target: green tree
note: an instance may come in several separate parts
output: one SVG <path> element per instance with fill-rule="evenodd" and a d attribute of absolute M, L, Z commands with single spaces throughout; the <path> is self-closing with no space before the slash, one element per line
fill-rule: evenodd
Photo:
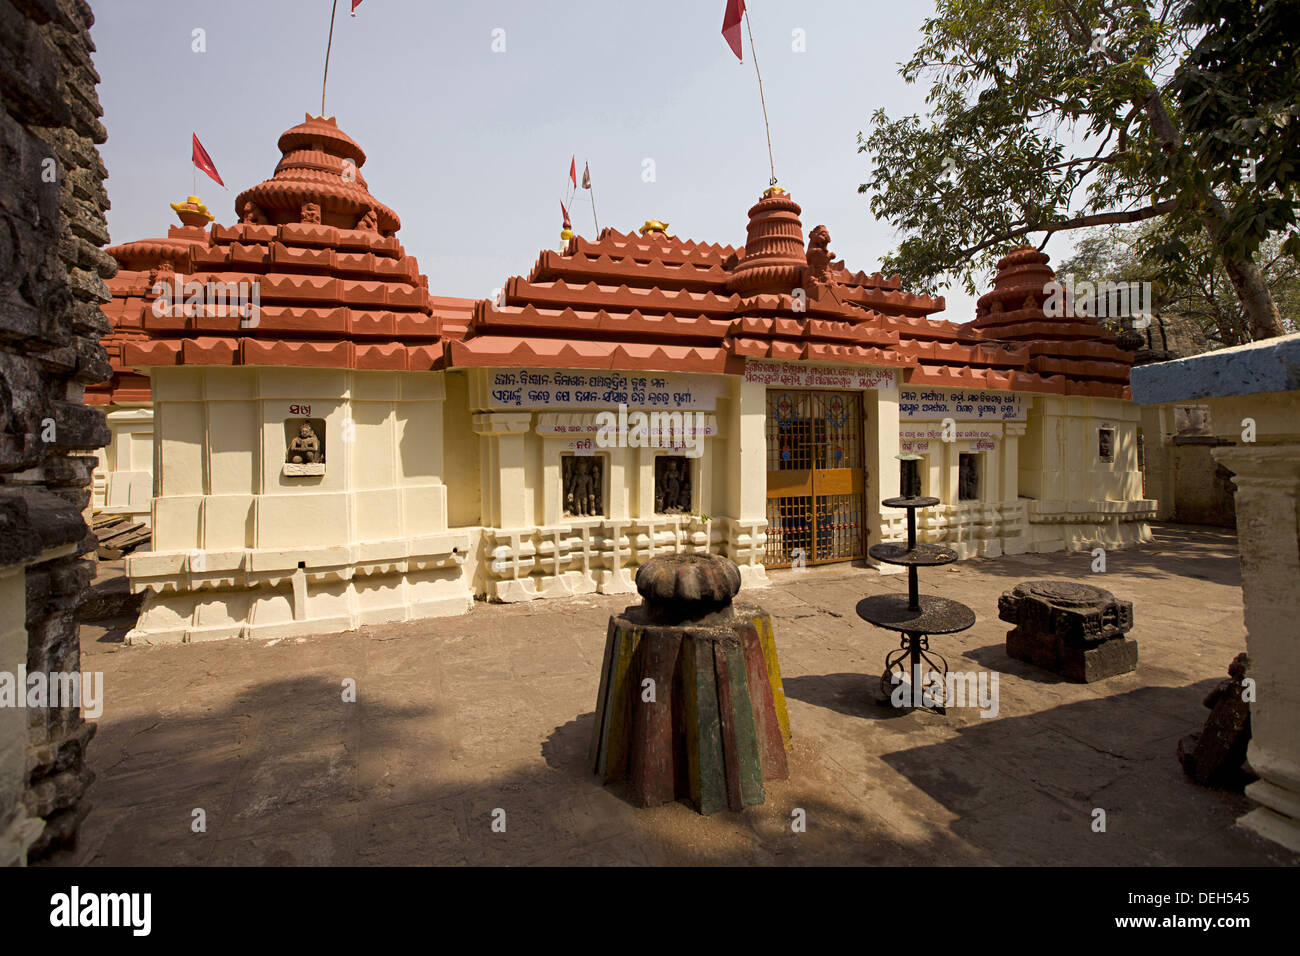
<path fill-rule="evenodd" d="M 1280 315 L 1254 257 L 1266 238 L 1294 225 L 1300 198 L 1297 158 L 1300 151 L 1300 19 L 1292 0 L 938 0 L 937 15 L 924 23 L 922 45 L 900 72 L 909 83 L 929 77 L 929 115 L 891 119 L 878 109 L 858 148 L 873 160 L 870 180 L 859 191 L 871 194 L 871 211 L 900 229 L 904 238 L 885 264 L 928 292 L 957 280 L 971 293 L 1007 248 L 1028 236 L 1095 227 L 1114 227 L 1168 216 L 1173 243 L 1207 242 L 1239 300 L 1252 338 L 1282 334 Z M 1286 238 L 1289 255 L 1300 251 L 1300 237 Z"/>

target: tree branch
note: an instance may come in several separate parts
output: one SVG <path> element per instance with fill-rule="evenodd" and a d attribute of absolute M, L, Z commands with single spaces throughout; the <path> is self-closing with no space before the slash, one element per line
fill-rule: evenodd
<path fill-rule="evenodd" d="M 955 258 L 966 258 L 987 248 L 1033 232 L 1044 232 L 1049 235 L 1055 232 L 1102 225 L 1112 225 L 1139 222 L 1172 212 L 1177 207 L 1177 200 L 1171 199 L 1139 209 L 1090 214 L 1063 221 L 1044 224 L 1025 224 L 990 238 L 972 247 L 958 251 Z"/>

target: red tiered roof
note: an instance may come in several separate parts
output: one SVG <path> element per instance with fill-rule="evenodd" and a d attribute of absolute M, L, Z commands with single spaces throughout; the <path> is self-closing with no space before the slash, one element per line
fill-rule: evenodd
<path fill-rule="evenodd" d="M 426 370 L 443 367 L 445 339 L 463 336 L 472 310 L 472 300 L 430 296 L 416 259 L 406 254 L 395 234 L 401 223 L 396 214 L 371 196 L 360 170 L 366 157 L 358 145 L 338 129 L 334 119 L 308 118 L 278 139 L 282 157 L 272 178 L 239 194 L 236 205 L 242 220 L 233 226 L 173 228 L 167 240 L 148 240 L 109 249 L 123 267 L 109 285 L 115 299 L 104 307 L 119 334 L 122 367 L 189 364 L 309 366 L 399 370 Z M 256 323 L 220 308 L 174 308 L 171 315 L 155 315 L 154 282 L 170 280 L 173 269 L 181 282 L 257 283 L 261 303 Z"/>
<path fill-rule="evenodd" d="M 1068 345 L 1050 348 L 1020 336 L 928 318 L 945 307 L 943 300 L 902 291 L 899 277 L 853 273 L 830 255 L 825 227 L 817 227 L 805 252 L 799 206 L 783 190 L 771 189 L 751 209 L 745 248 L 683 242 L 648 222 L 641 235 L 604 229 L 595 243 L 577 236 L 561 252 L 544 251 L 528 277 L 507 280 L 503 305 L 478 301 L 467 335 L 449 344 L 450 366 L 531 366 L 740 373 L 746 358 L 901 367 L 912 384 L 1073 394 L 1120 395 L 1128 376 L 1118 349 L 1102 341 L 1111 336 L 1098 326 L 1070 326 Z M 1093 361 L 1063 363 L 1071 350 Z M 999 276 L 1000 283 L 1024 296 L 1022 286 Z M 1035 273 L 1042 304 L 1046 279 Z M 1039 310 L 1040 324 L 1053 322 Z"/>
<path fill-rule="evenodd" d="M 989 339 L 1023 343 L 1030 356 L 1027 368 L 1042 377 L 1061 377 L 1065 384 L 1064 394 L 1130 398 L 1128 383 L 1133 354 L 1115 345 L 1116 336 L 1087 315 L 1048 315 L 1044 308 L 1055 282 L 1055 274 L 1048 264 L 1049 257 L 1030 246 L 1019 247 L 1000 260 L 993 289 L 978 300 L 976 319 L 964 327 Z M 1065 308 L 1058 310 L 1067 313 L 1074 310 Z"/>
<path fill-rule="evenodd" d="M 239 224 L 203 229 L 209 215 L 193 202 L 176 207 L 186 225 L 171 228 L 167 237 L 110 248 L 123 268 L 109 284 L 114 300 L 105 307 L 115 331 L 104 340 L 116 371 L 112 383 L 88 391 L 88 402 L 147 398 L 147 379 L 131 372 L 132 367 L 185 364 L 245 364 L 423 370 L 451 367 L 539 367 L 741 373 L 747 358 L 899 367 L 910 384 L 1126 397 L 1130 356 L 1113 345 L 1113 336 L 1091 320 L 1050 318 L 1041 310 L 1053 275 L 1044 256 L 1025 246 L 1003 259 L 993 290 L 981 299 L 976 320 L 963 326 L 928 317 L 944 308 L 943 299 L 904 292 L 898 278 L 850 271 L 831 255 L 826 227 L 815 227 L 805 250 L 800 206 L 774 186 L 750 209 L 745 247 L 698 243 L 668 236 L 661 223 L 648 222 L 639 235 L 605 228 L 595 242 L 576 236 L 560 252 L 543 250 L 529 276 L 507 280 L 503 303 L 429 296 L 426 279 L 395 238 L 401 220 L 371 196 L 360 172 L 365 152 L 330 119 L 308 118 L 279 137 L 281 159 L 271 179 L 238 194 Z M 184 281 L 258 282 L 262 306 L 257 326 L 203 309 L 167 316 L 154 315 L 152 287 L 175 271 Z"/>

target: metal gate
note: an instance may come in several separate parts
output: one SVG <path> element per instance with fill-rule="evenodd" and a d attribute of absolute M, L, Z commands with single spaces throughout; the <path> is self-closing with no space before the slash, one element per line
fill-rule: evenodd
<path fill-rule="evenodd" d="M 863 511 L 865 480 L 861 392 L 803 391 L 768 389 L 765 431 L 767 458 L 767 540 L 764 565 L 774 568 L 850 560 L 866 556 Z"/>

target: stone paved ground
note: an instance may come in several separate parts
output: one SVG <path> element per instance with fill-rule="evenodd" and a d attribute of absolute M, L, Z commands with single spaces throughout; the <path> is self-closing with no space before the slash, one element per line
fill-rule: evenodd
<path fill-rule="evenodd" d="M 1000 672 L 1000 714 L 983 720 L 975 710 L 899 714 L 872 701 L 882 661 L 896 640 L 856 618 L 853 605 L 865 594 L 906 589 L 906 578 L 843 565 L 774 574 L 774 588 L 746 594 L 773 612 L 794 737 L 790 781 L 769 784 L 765 806 L 704 818 L 682 803 L 638 811 L 584 771 L 607 616 L 629 600 L 598 596 L 510 606 L 480 604 L 467 616 L 298 639 L 134 648 L 119 644 L 125 628 L 83 627 L 83 668 L 104 671 L 108 701 L 88 757 L 97 776 L 79 848 L 54 864 L 1296 864 L 1300 859 L 1233 825 L 1250 801 L 1187 783 L 1175 758 L 1176 741 L 1205 721 L 1201 701 L 1245 644 L 1235 538 L 1229 532 L 1165 525 L 1151 547 L 1109 554 L 1105 577 L 1091 574 L 1088 554 L 1008 557 L 922 571 L 922 590 L 962 599 L 978 614 L 973 630 L 933 641 L 955 668 Z M 1134 602 L 1141 662 L 1137 673 L 1086 686 L 1066 683 L 1006 657 L 996 597 L 1018 581 L 1045 577 L 1085 579 Z M 357 680 L 358 703 L 341 702 L 342 680 Z M 791 810 L 807 811 L 807 833 L 791 832 Z M 1107 811 L 1106 833 L 1091 831 L 1094 807 Z M 207 833 L 191 832 L 193 809 L 206 811 Z M 506 833 L 490 830 L 493 809 L 506 810 Z"/>

